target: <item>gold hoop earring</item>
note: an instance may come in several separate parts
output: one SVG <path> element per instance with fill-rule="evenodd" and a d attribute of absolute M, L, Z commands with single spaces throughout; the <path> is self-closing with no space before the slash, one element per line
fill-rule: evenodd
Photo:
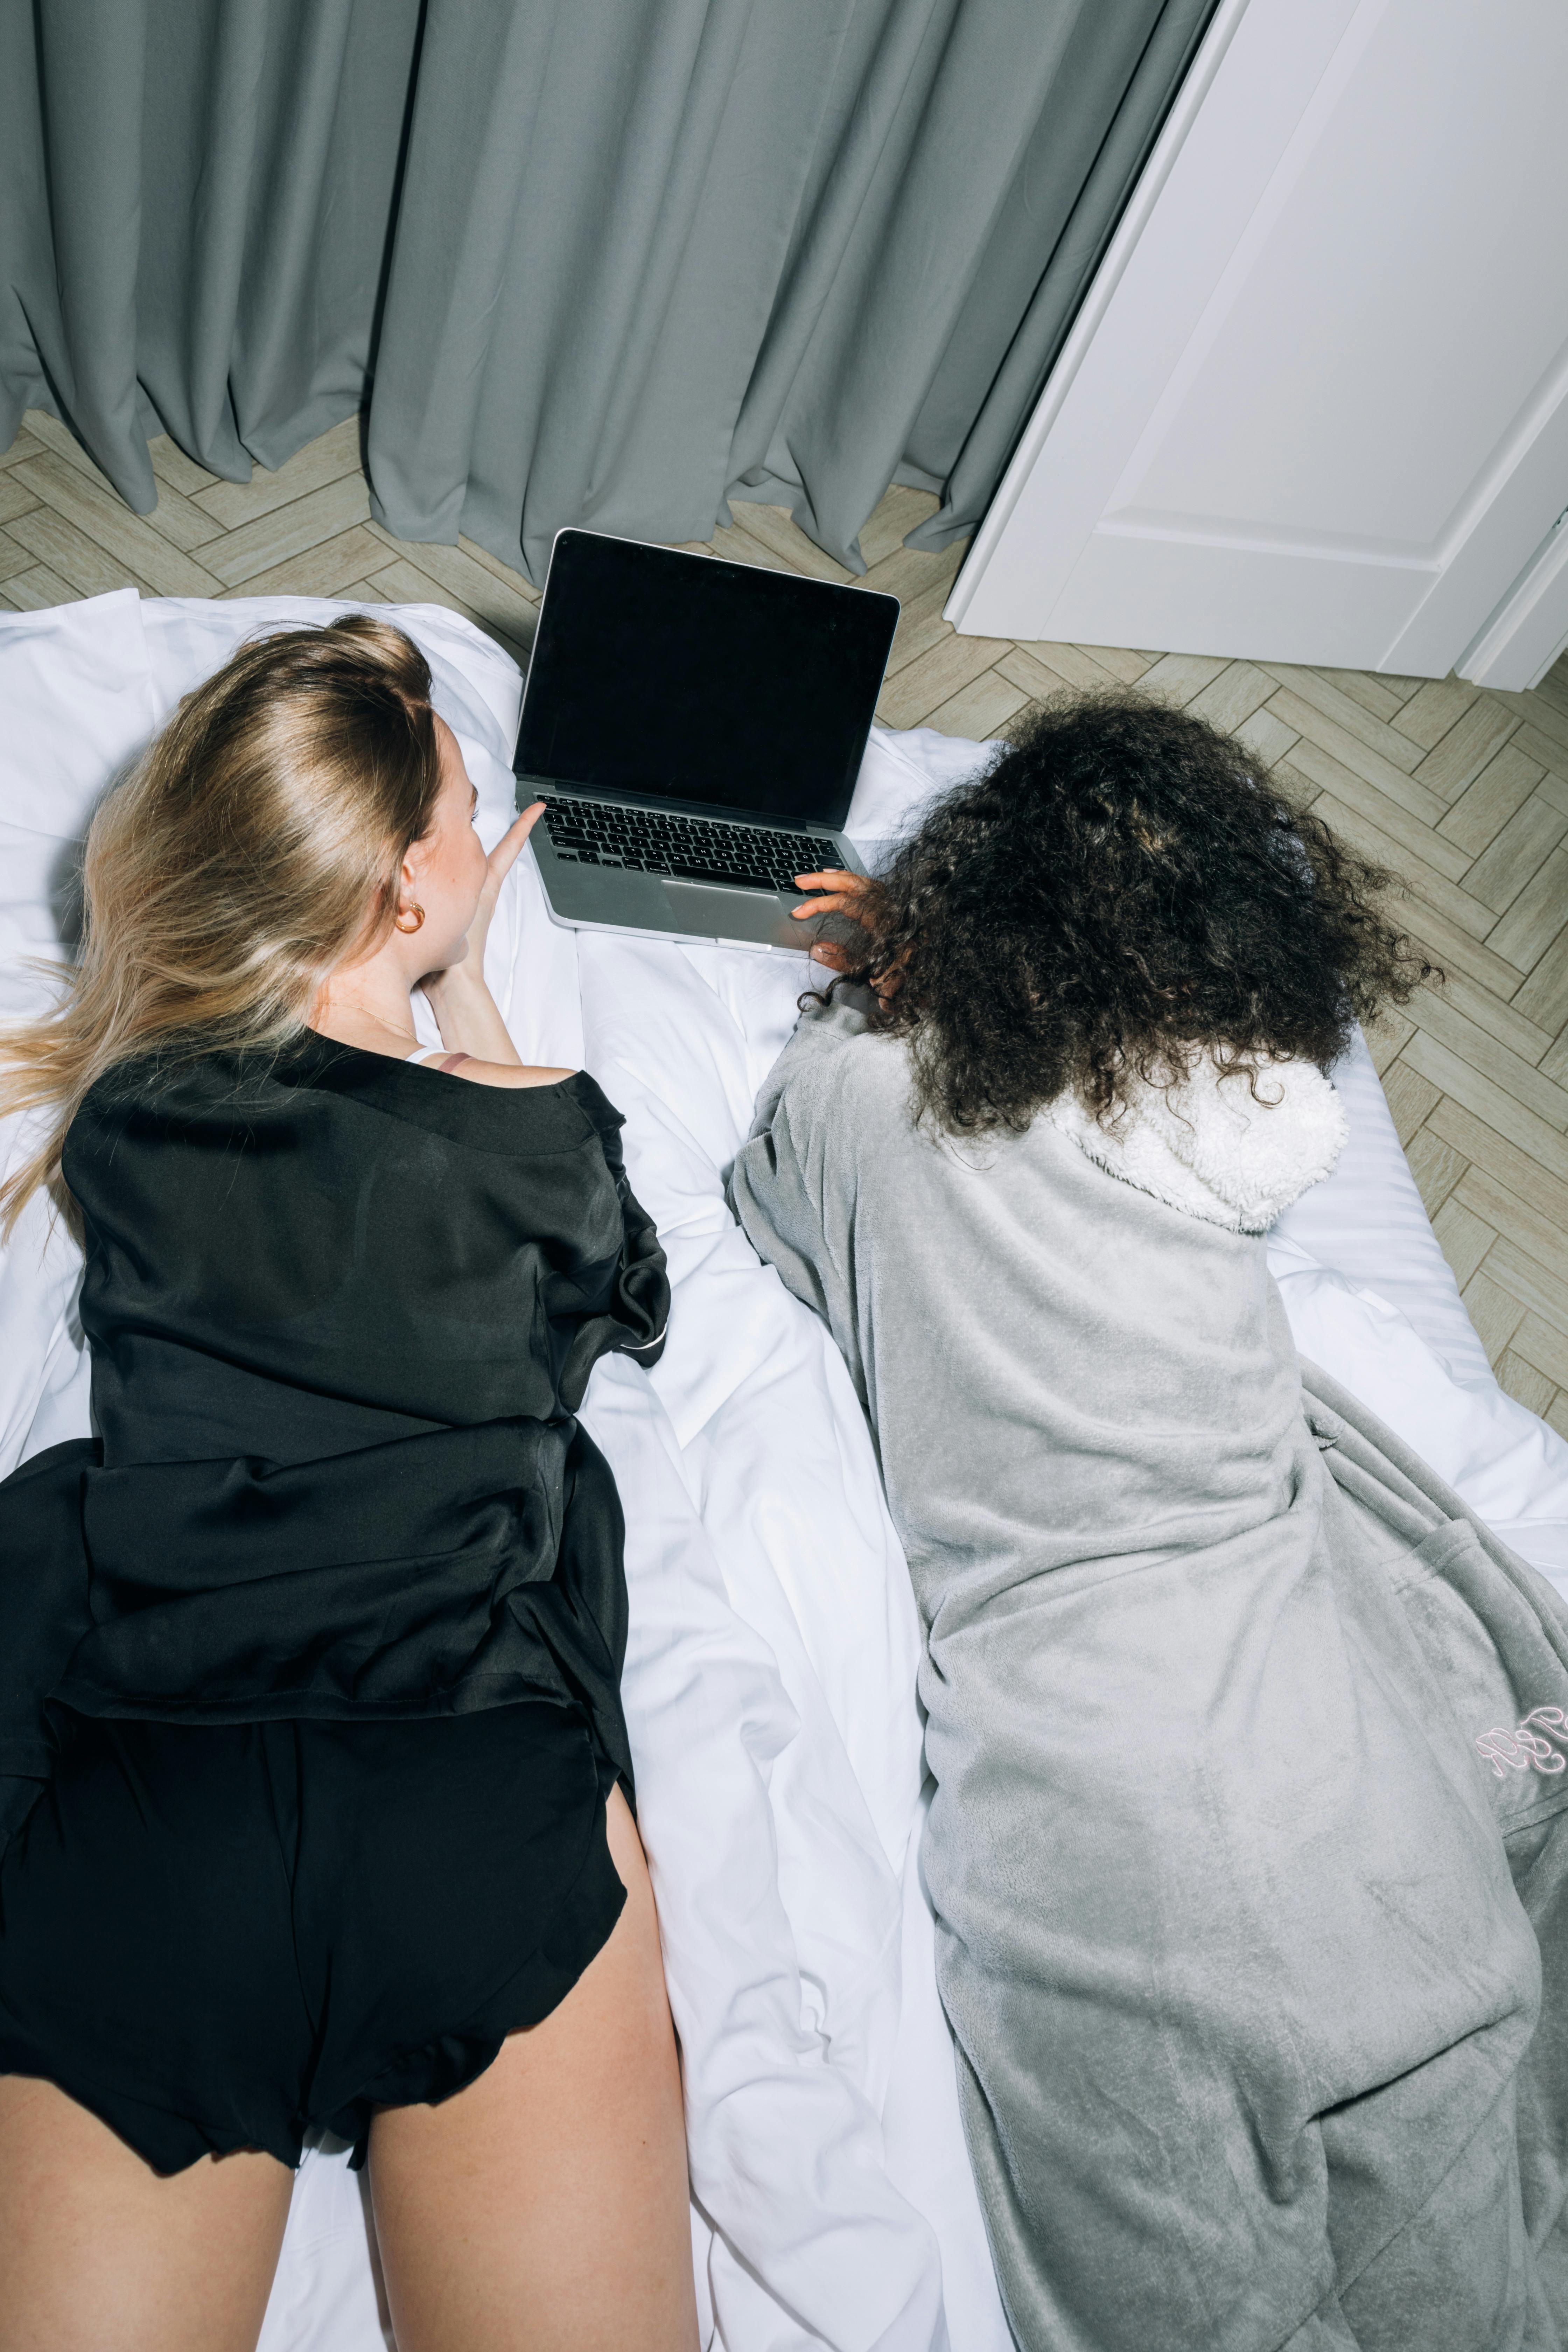
<path fill-rule="evenodd" d="M 425 919 L 425 910 L 418 902 L 412 902 L 412 921 L 404 921 L 402 909 L 394 919 L 394 927 L 401 933 L 410 935 L 416 932 L 422 926 Z"/>

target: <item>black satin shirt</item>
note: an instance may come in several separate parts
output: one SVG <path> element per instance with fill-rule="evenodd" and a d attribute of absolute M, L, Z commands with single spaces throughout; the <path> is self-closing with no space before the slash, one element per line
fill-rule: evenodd
<path fill-rule="evenodd" d="M 595 1360 L 617 1349 L 647 1367 L 659 1353 L 669 1300 L 663 1254 L 624 1176 L 617 1114 L 585 1074 L 541 1088 L 494 1089 L 310 1035 L 274 1062 L 218 1053 L 119 1068 L 88 1096 L 68 1135 L 63 1172 L 82 1213 L 87 1254 L 79 1314 L 91 1351 L 95 1439 L 50 1448 L 0 1486 L 0 1773 L 47 1774 L 47 1707 L 205 1723 L 292 1717 L 437 1715 L 540 1697 L 580 1700 L 616 1772 L 631 1773 L 617 1691 L 626 1629 L 620 1508 L 610 1470 L 574 1418 Z"/>

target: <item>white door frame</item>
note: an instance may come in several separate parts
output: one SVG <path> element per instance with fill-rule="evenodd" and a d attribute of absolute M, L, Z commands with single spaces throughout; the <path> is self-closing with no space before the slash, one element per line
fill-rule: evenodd
<path fill-rule="evenodd" d="M 1455 666 L 1459 677 L 1502 690 L 1523 690 L 1535 686 L 1568 647 L 1568 512 L 1565 509 L 1539 551 Z"/>

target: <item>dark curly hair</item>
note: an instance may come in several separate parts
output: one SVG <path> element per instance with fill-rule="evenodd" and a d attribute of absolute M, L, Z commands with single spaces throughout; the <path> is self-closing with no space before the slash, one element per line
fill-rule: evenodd
<path fill-rule="evenodd" d="M 1353 1023 L 1407 995 L 1435 971 L 1373 904 L 1391 878 L 1338 844 L 1322 822 L 1296 809 L 1246 746 L 1194 717 L 1132 692 L 1056 699 L 1033 715 L 991 767 L 942 798 L 898 852 L 866 908 L 869 950 L 844 977 L 895 985 L 880 999 L 874 1024 L 910 1039 L 917 1112 L 952 1132 L 1025 1129 L 1041 1106 L 1071 1087 L 1106 1124 L 1113 1120 L 1133 1079 L 1169 1085 L 1184 1076 L 1198 1048 L 1251 1081 L 1270 1060 L 1300 1056 L 1325 1069 L 1345 1047 Z"/>

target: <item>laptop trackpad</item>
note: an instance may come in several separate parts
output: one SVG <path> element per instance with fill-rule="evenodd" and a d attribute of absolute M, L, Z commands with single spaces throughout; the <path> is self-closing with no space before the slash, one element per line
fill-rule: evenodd
<path fill-rule="evenodd" d="M 795 921 L 780 898 L 761 892 L 710 884 L 670 879 L 661 884 L 672 918 L 681 930 L 718 940 L 731 940 L 752 944 L 788 948 L 804 954 L 810 946 L 816 926 Z"/>

